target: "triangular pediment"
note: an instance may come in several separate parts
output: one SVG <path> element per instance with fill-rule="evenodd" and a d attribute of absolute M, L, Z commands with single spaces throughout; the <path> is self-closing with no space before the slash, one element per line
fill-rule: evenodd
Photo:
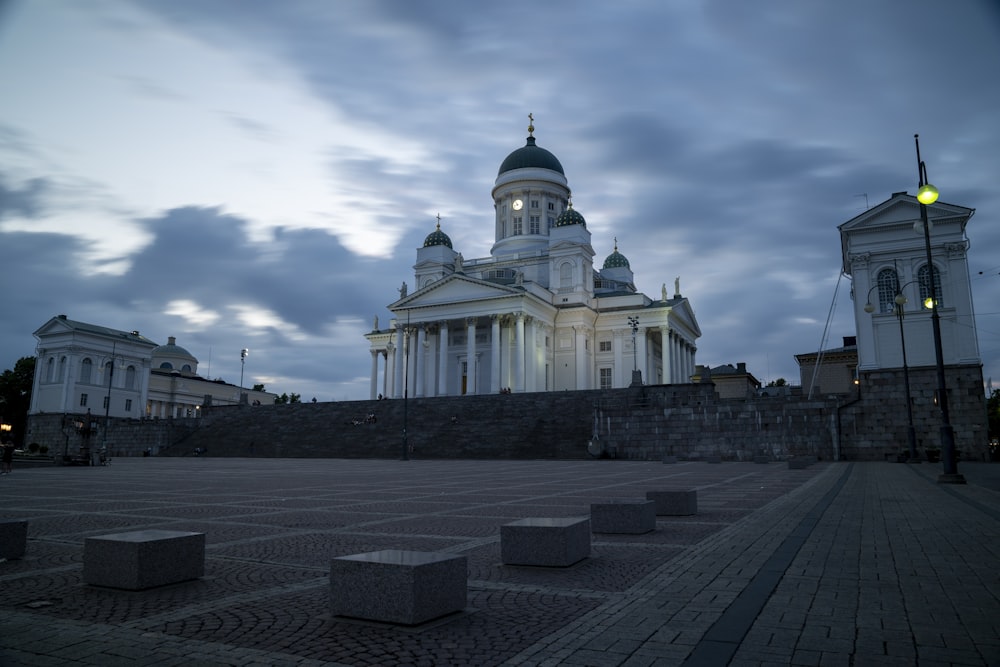
<path fill-rule="evenodd" d="M 911 225 L 921 217 L 920 205 L 915 197 L 904 193 L 897 193 L 891 198 L 871 208 L 839 226 L 841 233 L 880 229 L 897 225 Z M 974 213 L 972 209 L 939 201 L 927 207 L 928 218 L 933 221 L 938 219 L 967 217 Z"/>
<path fill-rule="evenodd" d="M 452 274 L 390 304 L 388 308 L 393 310 L 470 302 L 525 295 L 523 288 L 499 285 L 460 274 Z"/>

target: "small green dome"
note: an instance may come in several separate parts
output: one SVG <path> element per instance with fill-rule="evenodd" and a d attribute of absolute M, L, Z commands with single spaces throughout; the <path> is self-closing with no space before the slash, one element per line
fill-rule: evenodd
<path fill-rule="evenodd" d="M 561 227 L 575 225 L 580 225 L 585 227 L 586 223 L 584 217 L 578 212 L 572 208 L 572 203 L 570 203 L 568 208 L 558 216 L 555 222 L 555 227 Z"/>
<path fill-rule="evenodd" d="M 452 242 L 448 235 L 441 231 L 440 226 L 440 221 L 437 224 L 436 230 L 427 236 L 422 247 L 430 247 L 443 245 L 453 249 Z"/>
<path fill-rule="evenodd" d="M 604 269 L 617 268 L 631 268 L 628 259 L 618 251 L 616 241 L 614 251 L 605 260 L 603 266 Z"/>

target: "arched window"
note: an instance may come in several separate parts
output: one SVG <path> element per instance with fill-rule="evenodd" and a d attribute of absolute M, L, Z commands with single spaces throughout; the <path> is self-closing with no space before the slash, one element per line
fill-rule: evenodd
<path fill-rule="evenodd" d="M 90 384 L 92 380 L 92 369 L 93 365 L 90 358 L 86 358 L 81 361 L 80 383 L 83 384 Z"/>
<path fill-rule="evenodd" d="M 918 269 L 918 280 L 921 306 L 927 308 L 926 302 L 931 295 L 930 282 L 930 272 L 926 264 Z M 940 273 L 936 267 L 933 267 L 934 297 L 940 307 L 942 299 L 942 289 L 940 277 Z"/>
<path fill-rule="evenodd" d="M 192 368 L 190 364 L 184 364 L 181 370 L 185 372 L 191 372 Z"/>
<path fill-rule="evenodd" d="M 898 278 L 894 269 L 885 268 L 878 273 L 876 282 L 877 286 L 879 305 L 879 312 L 884 313 L 889 313 L 894 312 L 895 302 L 895 297 L 898 292 L 899 286 Z"/>
<path fill-rule="evenodd" d="M 129 365 L 126 370 L 125 383 L 125 388 L 130 390 L 134 390 L 135 388 L 136 371 L 135 366 Z"/>
<path fill-rule="evenodd" d="M 159 365 L 161 369 L 169 369 L 167 370 L 173 369 L 172 363 L 168 362 L 163 362 Z"/>
<path fill-rule="evenodd" d="M 47 362 L 46 375 L 46 382 L 53 382 L 54 380 L 55 365 L 54 358 L 50 357 Z"/>
<path fill-rule="evenodd" d="M 58 373 L 58 381 L 63 382 L 66 378 L 66 371 L 67 359 L 64 355 L 60 360 L 59 368 Z"/>
<path fill-rule="evenodd" d="M 113 374 L 113 363 L 110 361 L 105 364 L 104 369 L 104 380 L 103 385 L 110 388 Z"/>

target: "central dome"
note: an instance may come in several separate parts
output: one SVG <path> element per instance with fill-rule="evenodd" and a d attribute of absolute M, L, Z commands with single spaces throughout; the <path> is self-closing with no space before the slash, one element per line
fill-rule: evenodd
<path fill-rule="evenodd" d="M 515 169 L 530 168 L 542 168 L 555 171 L 565 176 L 563 168 L 560 162 L 550 151 L 537 146 L 534 136 L 529 136 L 525 146 L 514 151 L 507 156 L 499 168 L 498 176 Z"/>

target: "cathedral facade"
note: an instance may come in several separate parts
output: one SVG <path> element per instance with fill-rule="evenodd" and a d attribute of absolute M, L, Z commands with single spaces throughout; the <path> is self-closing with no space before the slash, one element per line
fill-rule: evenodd
<path fill-rule="evenodd" d="M 671 294 L 664 283 L 658 299 L 638 292 L 628 259 L 618 250 L 617 243 L 598 269 L 584 215 L 572 207 L 570 187 L 561 163 L 551 152 L 537 145 L 532 124 L 525 145 L 509 154 L 501 163 L 493 189 L 495 241 L 487 258 L 465 259 L 438 224 L 417 251 L 412 291 L 404 280 L 397 299 L 386 307 L 394 314 L 388 328 L 380 329 L 377 321 L 367 337 L 371 357 L 370 398 L 421 397 L 617 388 L 639 383 L 664 384 L 689 382 L 695 368 L 696 343 L 701 334 L 694 312 L 676 278 Z"/>

